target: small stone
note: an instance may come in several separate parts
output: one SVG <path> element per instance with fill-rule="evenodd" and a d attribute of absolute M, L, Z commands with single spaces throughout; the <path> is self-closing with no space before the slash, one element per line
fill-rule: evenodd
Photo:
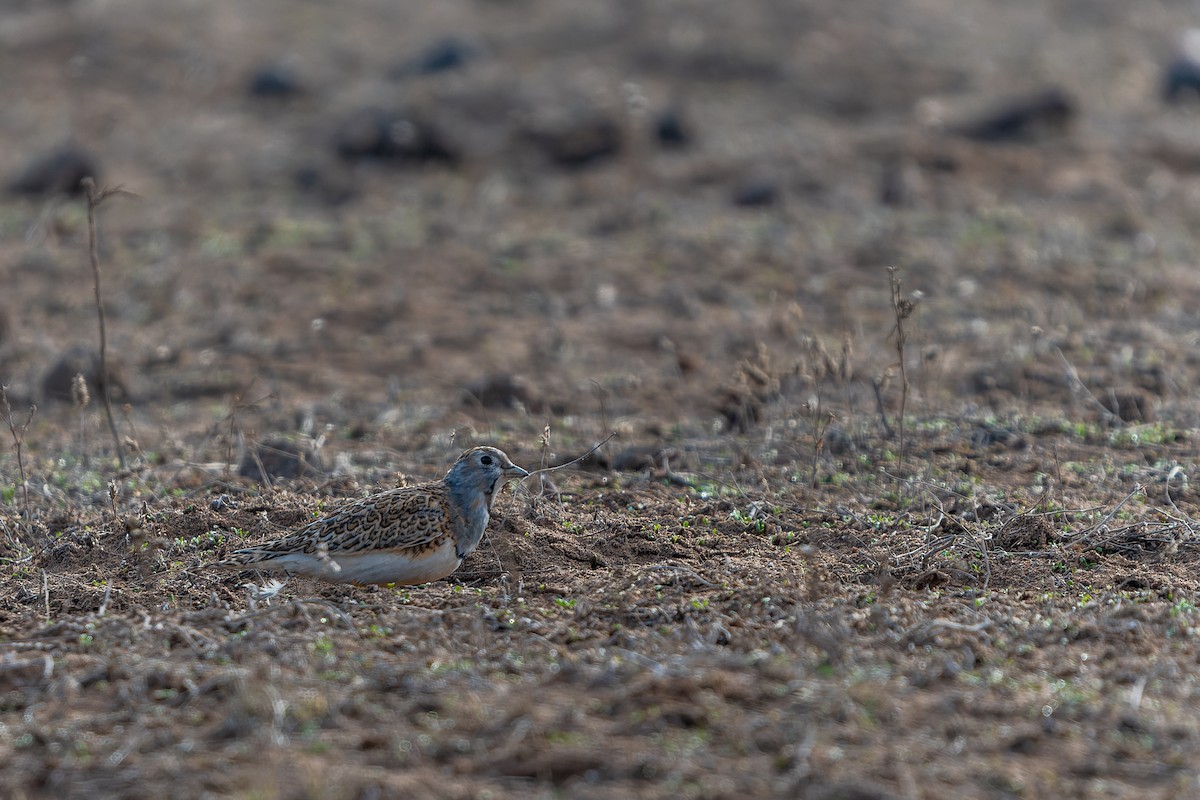
<path fill-rule="evenodd" d="M 964 137 L 984 142 L 1027 141 L 1044 135 L 1064 132 L 1078 114 L 1076 103 L 1064 90 L 1054 87 L 1042 91 L 1001 102 L 991 111 L 959 127 L 958 132 Z"/>
<path fill-rule="evenodd" d="M 611 118 L 599 114 L 575 118 L 528 130 L 526 134 L 550 161 L 564 168 L 576 169 L 594 165 L 616 156 L 622 149 L 621 127 Z"/>
<path fill-rule="evenodd" d="M 541 408 L 541 404 L 529 382 L 522 377 L 506 374 L 493 374 L 478 379 L 467 386 L 462 401 L 467 405 L 480 405 L 485 408 L 511 408 L 522 407 L 532 411 Z"/>
<path fill-rule="evenodd" d="M 391 77 L 399 79 L 414 76 L 429 75 L 461 68 L 479 55 L 475 47 L 455 37 L 445 37 L 432 45 L 418 55 L 404 62 L 391 71 Z"/>
<path fill-rule="evenodd" d="M 672 108 L 664 111 L 654 120 L 654 134 L 657 141 L 664 149 L 683 149 L 691 144 L 694 137 L 691 127 L 683 117 L 681 112 L 677 109 Z"/>
<path fill-rule="evenodd" d="M 251 76 L 248 87 L 249 94 L 256 97 L 269 98 L 283 98 L 297 95 L 302 92 L 302 85 L 294 72 L 285 67 L 277 65 L 269 65 L 259 69 Z"/>
<path fill-rule="evenodd" d="M 371 158 L 400 161 L 456 163 L 459 159 L 457 148 L 451 145 L 440 131 L 429 123 L 414 115 L 368 108 L 353 113 L 343 120 L 335 136 L 335 150 L 345 160 L 355 160 Z"/>
<path fill-rule="evenodd" d="M 741 207 L 762 207 L 772 205 L 779 199 L 779 188 L 775 182 L 767 179 L 758 179 L 744 183 L 735 190 L 732 200 L 735 205 Z"/>
<path fill-rule="evenodd" d="M 1200 100 L 1200 63 L 1185 57 L 1181 57 L 1167 65 L 1164 71 L 1162 92 L 1164 101 L 1172 104 L 1181 102 L 1187 99 L 1195 99 Z"/>

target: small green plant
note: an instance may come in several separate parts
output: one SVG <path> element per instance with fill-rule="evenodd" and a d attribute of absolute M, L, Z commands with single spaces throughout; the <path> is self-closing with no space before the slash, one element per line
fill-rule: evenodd
<path fill-rule="evenodd" d="M 391 628 L 372 623 L 372 624 L 368 626 L 364 633 L 368 638 L 383 639 L 390 637 L 393 633 Z"/>

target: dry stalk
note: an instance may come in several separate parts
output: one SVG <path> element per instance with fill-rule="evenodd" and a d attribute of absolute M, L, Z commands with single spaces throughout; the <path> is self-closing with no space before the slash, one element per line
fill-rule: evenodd
<path fill-rule="evenodd" d="M 854 399 L 850 384 L 854 376 L 853 357 L 854 353 L 852 336 L 848 332 L 843 335 L 841 354 L 838 363 L 837 376 L 842 385 L 845 392 L 848 418 L 853 419 L 855 415 Z"/>
<path fill-rule="evenodd" d="M 818 392 L 816 405 L 806 404 L 806 408 L 811 414 L 810 424 L 813 430 L 814 442 L 810 484 L 813 489 L 819 488 L 818 471 L 820 458 L 825 446 L 825 438 L 829 427 L 835 419 L 835 415 L 831 412 L 823 410 L 821 402 L 821 394 Z"/>
<path fill-rule="evenodd" d="M 80 463 L 86 465 L 87 461 L 86 440 L 86 410 L 90 403 L 90 395 L 86 380 L 81 373 L 76 373 L 71 385 L 71 394 L 73 402 L 79 415 L 79 423 Z"/>
<path fill-rule="evenodd" d="M 23 446 L 25 434 L 37 411 L 37 406 L 31 404 L 28 416 L 22 424 L 18 425 L 14 419 L 11 406 L 6 391 L 7 387 L 0 385 L 0 401 L 3 407 L 5 420 L 13 439 L 23 492 L 23 506 L 24 516 L 28 522 L 31 518 L 31 510 L 29 498 L 28 480 L 23 459 Z"/>
<path fill-rule="evenodd" d="M 544 467 L 533 471 L 523 478 L 520 479 L 520 484 L 532 477 L 544 473 L 548 473 L 567 468 L 585 460 L 619 434 L 612 432 L 603 440 L 578 457 L 567 462 L 553 467 Z"/>
<path fill-rule="evenodd" d="M 832 358 L 820 340 L 807 335 L 802 341 L 808 375 L 815 387 L 815 394 L 803 404 L 803 409 L 807 412 L 809 424 L 813 437 L 813 448 L 810 484 L 813 489 L 818 488 L 818 472 L 820 457 L 824 449 L 826 433 L 835 415 L 825 410 L 823 403 L 825 383 L 827 378 L 838 379 L 842 369 Z"/>
<path fill-rule="evenodd" d="M 1068 360 L 1059 347 L 1054 349 L 1064 372 L 1064 377 L 1073 396 L 1085 398 L 1098 412 L 1101 418 L 1105 423 L 1114 427 L 1122 427 L 1123 421 L 1119 415 L 1114 413 L 1104 406 L 1087 387 L 1080 378 L 1076 369 Z"/>
<path fill-rule="evenodd" d="M 95 301 L 98 317 L 99 327 L 102 394 L 107 420 L 121 468 L 128 469 L 123 447 L 114 420 L 111 403 L 111 383 L 107 357 L 106 317 L 102 300 L 100 267 L 99 263 L 95 212 L 97 207 L 109 197 L 120 195 L 136 196 L 119 188 L 98 190 L 92 177 L 85 177 L 81 183 L 87 194 L 87 214 L 89 238 L 89 254 L 93 274 Z"/>
<path fill-rule="evenodd" d="M 261 458 L 260 449 L 255 435 L 253 431 L 247 439 L 246 447 L 254 462 L 259 471 L 259 473 L 269 492 L 274 490 L 273 483 Z"/>
<path fill-rule="evenodd" d="M 268 394 L 255 401 L 244 403 L 243 398 L 252 389 L 257 378 L 253 378 L 243 392 L 234 395 L 229 413 L 226 418 L 229 424 L 229 432 L 227 440 L 226 457 L 226 480 L 229 476 L 228 470 L 233 460 L 233 443 L 238 440 L 237 417 L 238 412 L 243 409 L 253 409 L 260 403 L 273 397 L 272 393 Z"/>
<path fill-rule="evenodd" d="M 551 435 L 551 427 L 547 424 L 544 428 L 541 435 L 540 440 L 541 459 L 540 463 L 542 468 L 546 468 L 547 456 L 549 451 Z"/>
<path fill-rule="evenodd" d="M 871 384 L 876 402 L 876 407 L 882 426 L 885 438 L 890 439 L 895 438 L 895 432 L 888 419 L 884 397 L 884 392 L 892 380 L 894 369 L 889 366 L 879 375 L 872 379 Z"/>
<path fill-rule="evenodd" d="M 593 379 L 590 381 L 593 386 L 598 401 L 601 420 L 601 430 L 613 430 L 609 424 L 608 419 L 606 399 L 609 393 L 598 380 Z"/>
<path fill-rule="evenodd" d="M 901 286 L 902 282 L 897 267 L 889 267 L 891 300 L 895 321 L 894 336 L 901 382 L 901 399 L 898 424 L 899 430 L 899 464 L 902 469 L 905 459 L 906 452 L 905 429 L 905 419 L 909 382 L 906 369 L 905 346 L 908 339 L 903 322 L 911 316 L 915 308 L 914 302 L 901 296 Z"/>

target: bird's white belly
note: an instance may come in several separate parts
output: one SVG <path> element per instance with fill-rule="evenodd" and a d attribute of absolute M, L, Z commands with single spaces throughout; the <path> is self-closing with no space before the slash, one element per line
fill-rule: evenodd
<path fill-rule="evenodd" d="M 374 550 L 332 554 L 323 559 L 309 554 L 289 554 L 275 558 L 269 563 L 272 568 L 316 576 L 330 581 L 362 583 L 412 585 L 433 581 L 451 574 L 460 563 L 453 545 L 448 543 L 443 546 L 426 552 L 414 557 L 409 553 L 386 550 Z"/>

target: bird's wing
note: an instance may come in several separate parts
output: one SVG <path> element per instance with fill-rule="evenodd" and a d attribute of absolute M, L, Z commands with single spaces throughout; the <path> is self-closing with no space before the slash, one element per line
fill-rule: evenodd
<path fill-rule="evenodd" d="M 232 556 L 251 555 L 264 559 L 295 553 L 315 554 L 322 550 L 333 558 L 339 554 L 383 549 L 412 551 L 415 555 L 439 543 L 450 534 L 450 513 L 444 485 L 433 483 L 390 490 L 351 503 L 278 540 L 233 552 Z"/>

